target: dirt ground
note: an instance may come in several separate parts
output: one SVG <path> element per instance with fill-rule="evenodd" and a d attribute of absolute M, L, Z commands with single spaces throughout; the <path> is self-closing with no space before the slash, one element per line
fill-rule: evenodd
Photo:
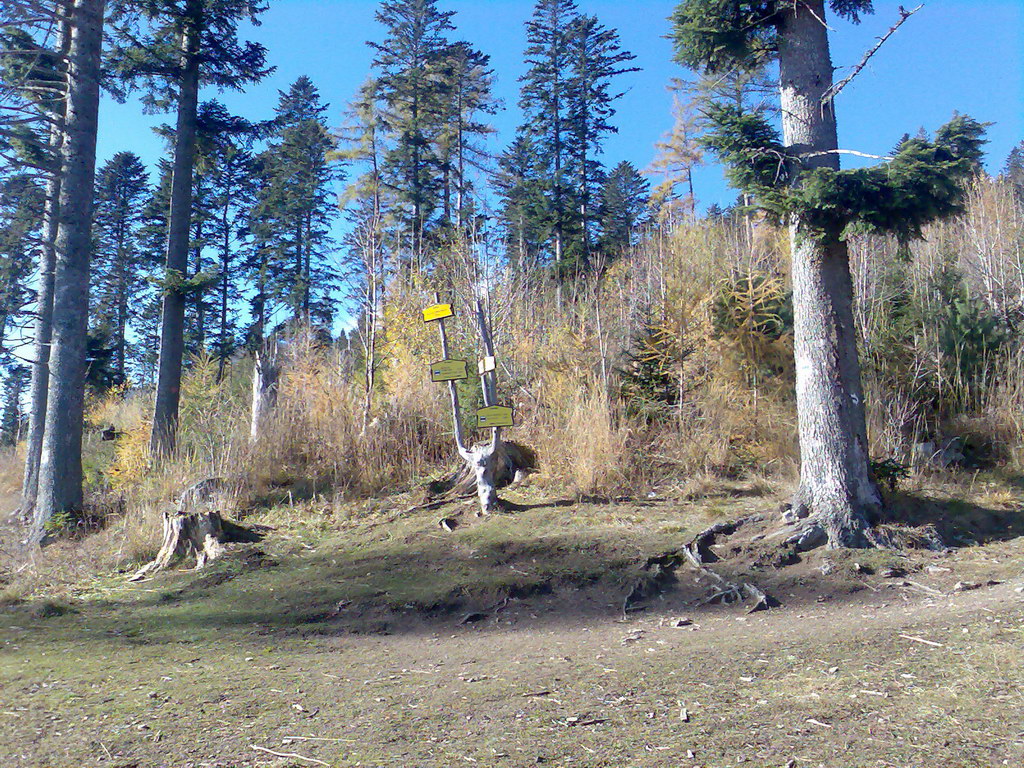
<path fill-rule="evenodd" d="M 353 509 L 349 515 L 263 520 L 276 528 L 257 549 L 241 550 L 201 572 L 175 571 L 132 585 L 120 573 L 80 583 L 59 595 L 39 595 L 0 612 L 0 765 L 43 767 L 391 767 L 508 766 L 651 767 L 802 766 L 935 768 L 1024 765 L 1024 541 L 1017 533 L 1020 506 L 1007 506 L 1005 535 L 948 552 L 808 553 L 787 563 L 766 561 L 746 543 L 715 547 L 724 556 L 742 549 L 744 573 L 783 603 L 779 608 L 749 614 L 741 605 L 697 605 L 712 589 L 685 566 L 625 614 L 622 606 L 649 558 L 678 548 L 711 520 L 771 507 L 764 498 L 688 503 L 667 500 L 550 502 L 523 497 L 518 510 L 480 521 L 450 510 L 402 514 L 384 507 Z M 444 514 L 457 519 L 452 533 L 436 525 Z"/>

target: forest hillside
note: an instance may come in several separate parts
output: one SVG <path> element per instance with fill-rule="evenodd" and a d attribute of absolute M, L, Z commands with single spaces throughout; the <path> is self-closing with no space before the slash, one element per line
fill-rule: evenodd
<path fill-rule="evenodd" d="M 743 3 L 682 0 L 642 32 L 670 42 L 677 75 L 663 95 L 670 126 L 644 167 L 616 154 L 637 118 L 619 109 L 644 60 L 583 1 L 515 3 L 525 43 L 518 80 L 462 36 L 458 15 L 440 0 L 386 0 L 362 9 L 375 18 L 369 70 L 355 94 L 323 94 L 312 70 L 263 101 L 260 117 L 234 111 L 231 93 L 258 93 L 295 51 L 265 48 L 257 32 L 279 4 L 237 0 L 7 0 L 0 11 L 0 558 L 0 757 L 21 766 L 632 766 L 967 766 L 1019 764 L 1024 566 L 1024 141 L 1002 158 L 987 151 L 1006 132 L 985 114 L 962 114 L 951 85 L 946 123 L 924 126 L 909 112 L 904 135 L 881 155 L 844 147 L 844 91 L 929 10 L 833 0 Z M 117 108 L 161 117 L 155 161 L 131 142 L 104 156 L 103 111 Z M 834 68 L 831 43 L 877 11 L 879 32 L 857 62 Z M 702 201 L 699 170 L 722 170 L 730 204 Z M 516 81 L 515 104 L 497 96 L 501 78 Z"/>

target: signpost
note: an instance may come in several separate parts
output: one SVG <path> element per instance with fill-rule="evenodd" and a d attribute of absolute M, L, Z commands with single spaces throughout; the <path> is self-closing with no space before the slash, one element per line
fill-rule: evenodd
<path fill-rule="evenodd" d="M 478 427 L 485 428 L 510 427 L 514 425 L 513 418 L 513 409 L 509 407 L 499 406 L 489 406 L 477 411 Z"/>
<path fill-rule="evenodd" d="M 451 304 L 439 304 L 441 303 L 427 307 L 423 311 L 424 322 L 430 322 L 440 320 L 454 315 L 453 309 Z"/>
<path fill-rule="evenodd" d="M 431 364 L 430 368 L 431 380 L 437 382 L 463 380 L 468 378 L 468 361 L 460 359 L 445 359 Z"/>
<path fill-rule="evenodd" d="M 436 304 L 423 309 L 424 322 L 437 322 L 444 359 L 430 364 L 431 381 L 448 382 L 451 402 L 455 440 L 459 455 L 466 461 L 467 467 L 474 475 L 482 514 L 488 514 L 499 502 L 496 492 L 496 483 L 500 481 L 497 472 L 517 474 L 522 467 L 510 458 L 508 449 L 501 439 L 501 428 L 513 426 L 513 408 L 497 405 L 496 384 L 496 368 L 493 344 L 482 297 L 478 296 L 476 302 L 476 314 L 485 357 L 479 361 L 477 368 L 479 373 L 485 407 L 477 411 L 477 427 L 491 430 L 490 441 L 468 447 L 465 441 L 456 381 L 468 378 L 468 361 L 450 358 L 444 319 L 454 316 L 452 305 L 440 303 L 440 296 L 435 293 Z"/>

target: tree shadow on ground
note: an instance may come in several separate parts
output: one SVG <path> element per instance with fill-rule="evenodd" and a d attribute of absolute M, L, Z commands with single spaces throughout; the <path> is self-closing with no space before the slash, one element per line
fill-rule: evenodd
<path fill-rule="evenodd" d="M 1013 539 L 1024 535 L 1024 506 L 1019 505 L 1001 509 L 984 506 L 970 501 L 957 499 L 935 499 L 924 494 L 909 492 L 897 492 L 889 496 L 887 506 L 880 522 L 884 525 L 907 527 L 909 536 L 913 537 L 913 529 L 923 530 L 933 528 L 946 546 L 959 547 Z M 913 547 L 913 538 L 905 544 Z"/>
<path fill-rule="evenodd" d="M 258 549 L 242 548 L 199 572 L 167 571 L 107 601 L 85 604 L 81 615 L 51 620 L 114 642 L 164 643 L 226 631 L 267 637 L 267 643 L 284 636 L 425 633 L 570 625 L 588 619 L 622 619 L 628 594 L 652 574 L 644 568 L 653 556 L 679 551 L 694 534 L 679 528 L 632 533 L 621 527 L 574 527 L 554 516 L 555 524 L 541 530 L 514 514 L 468 521 L 451 533 L 438 530 L 432 514 L 405 521 L 405 527 L 382 531 L 369 525 L 360 535 L 340 536 L 322 543 L 315 551 L 295 549 L 263 556 Z M 892 497 L 884 524 L 907 530 L 907 546 L 914 546 L 913 530 L 933 527 L 948 545 L 963 546 L 1024 537 L 1024 509 L 992 509 L 970 502 L 941 500 L 903 492 Z M 755 556 L 725 540 L 721 542 L 722 561 L 713 567 L 731 578 L 743 577 L 782 597 L 785 609 L 820 599 L 823 592 L 843 599 L 866 587 L 850 574 L 823 576 L 821 561 L 838 555 L 823 549 L 789 560 Z M 656 606 L 658 611 L 700 612 L 720 609 L 717 605 L 697 607 L 714 587 L 684 565 L 648 587 L 637 607 Z M 515 504 L 512 510 L 563 509 L 578 502 L 566 499 L 542 504 Z M 766 515 L 761 526 L 774 527 L 774 515 Z"/>

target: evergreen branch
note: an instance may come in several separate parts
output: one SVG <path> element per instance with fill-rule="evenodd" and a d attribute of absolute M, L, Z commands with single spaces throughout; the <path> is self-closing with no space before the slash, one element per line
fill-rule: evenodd
<path fill-rule="evenodd" d="M 907 19 L 923 7 L 923 3 L 909 11 L 899 6 L 900 19 L 894 24 L 862 58 L 860 62 L 855 66 L 849 75 L 839 82 L 834 84 L 828 88 L 821 98 L 822 106 L 833 101 L 836 95 L 863 70 L 869 60 Z"/>

